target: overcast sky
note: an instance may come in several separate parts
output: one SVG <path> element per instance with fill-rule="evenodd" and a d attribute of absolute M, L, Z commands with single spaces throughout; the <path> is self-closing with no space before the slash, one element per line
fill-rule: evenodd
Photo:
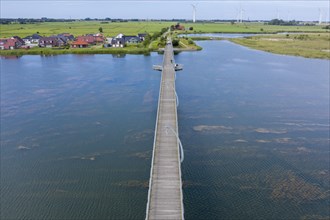
<path fill-rule="evenodd" d="M 122 1 L 102 0 L 89 0 L 85 1 L 77 0 L 64 0 L 60 1 L 54 0 L 41 0 L 37 1 L 23 0 L 0 0 L 1 8 L 1 18 L 39 18 L 43 17 L 54 18 L 103 18 L 107 17 L 112 18 L 164 19 L 192 19 L 192 8 L 191 4 L 197 4 L 197 10 L 196 19 L 237 19 L 241 7 L 243 14 L 243 19 L 258 20 L 267 20 L 279 17 L 284 20 L 294 20 L 318 21 L 321 13 L 323 21 L 329 20 L 329 0 L 315 1 L 317 0 L 299 1 L 280 0 L 278 1 L 265 0 L 249 1 L 233 1 L 223 0 L 193 1 L 157 0 L 142 1 L 140 0 Z"/>

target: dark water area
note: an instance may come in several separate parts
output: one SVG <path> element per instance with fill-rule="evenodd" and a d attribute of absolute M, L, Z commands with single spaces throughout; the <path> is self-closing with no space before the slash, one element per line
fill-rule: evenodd
<path fill-rule="evenodd" d="M 180 101 L 178 112 L 180 136 L 185 152 L 185 159 L 182 166 L 185 219 L 314 219 L 329 218 L 329 86 L 329 61 L 277 55 L 249 49 L 226 41 L 204 41 L 197 43 L 203 47 L 202 51 L 176 54 L 176 62 L 184 64 L 184 70 L 177 73 L 176 86 Z M 162 55 L 152 54 L 151 56 L 129 55 L 119 58 L 109 55 L 66 55 L 46 57 L 34 56 L 24 56 L 18 59 L 1 59 L 1 219 L 143 219 L 145 215 L 152 148 L 160 78 L 160 73 L 152 70 L 152 65 L 162 63 Z"/>

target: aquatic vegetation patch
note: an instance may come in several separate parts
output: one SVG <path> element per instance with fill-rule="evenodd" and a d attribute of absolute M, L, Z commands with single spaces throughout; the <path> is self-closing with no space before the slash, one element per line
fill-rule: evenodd
<path fill-rule="evenodd" d="M 195 126 L 194 125 L 193 130 L 197 132 L 210 133 L 228 133 L 232 130 L 234 129 L 231 127 L 224 126 L 218 125 L 197 125 L 199 126 Z"/>
<path fill-rule="evenodd" d="M 32 148 L 28 147 L 27 147 L 23 145 L 20 145 L 16 148 L 19 150 L 29 150 Z"/>
<path fill-rule="evenodd" d="M 148 160 L 151 158 L 152 152 L 153 151 L 146 151 L 142 152 L 137 152 L 129 155 L 129 157 L 133 157 L 141 159 Z"/>
<path fill-rule="evenodd" d="M 269 134 L 284 134 L 288 132 L 285 130 L 277 130 L 262 128 L 258 128 L 254 130 L 254 131 L 258 133 Z"/>
<path fill-rule="evenodd" d="M 297 176 L 292 172 L 289 171 L 286 176 L 273 185 L 273 189 L 271 195 L 272 198 L 277 200 L 282 199 L 288 199 L 298 203 L 303 203 L 312 201 L 317 200 L 329 199 L 330 193 L 321 189 L 320 187 L 307 182 L 301 178 Z"/>
<path fill-rule="evenodd" d="M 142 132 L 131 131 L 127 132 L 130 133 L 126 135 L 124 139 L 125 143 L 134 143 L 149 140 L 152 138 L 153 138 L 154 131 L 149 129 L 148 130 L 140 131 Z"/>

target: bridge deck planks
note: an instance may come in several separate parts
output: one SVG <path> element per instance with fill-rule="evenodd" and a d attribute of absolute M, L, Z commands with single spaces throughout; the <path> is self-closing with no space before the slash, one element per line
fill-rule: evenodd
<path fill-rule="evenodd" d="M 180 157 L 179 153 L 178 140 L 175 134 L 167 127 L 171 127 L 178 135 L 177 118 L 177 112 L 175 86 L 175 74 L 174 65 L 173 48 L 171 44 L 168 44 L 165 49 L 161 84 L 158 107 L 157 127 L 155 133 L 155 140 L 153 157 L 152 176 L 150 184 L 147 212 L 146 219 L 156 219 L 161 220 L 170 219 L 174 220 L 183 219 L 182 187 L 181 176 Z"/>

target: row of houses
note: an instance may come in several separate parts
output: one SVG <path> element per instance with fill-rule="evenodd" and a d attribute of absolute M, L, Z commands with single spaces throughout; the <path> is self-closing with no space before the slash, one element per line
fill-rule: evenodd
<path fill-rule="evenodd" d="M 61 47 L 69 45 L 73 48 L 86 48 L 93 45 L 104 45 L 104 47 L 123 47 L 127 44 L 134 44 L 142 42 L 147 34 L 139 34 L 136 36 L 127 36 L 123 34 L 120 34 L 115 37 L 111 38 L 105 38 L 101 33 L 95 34 L 89 34 L 75 37 L 71 34 L 67 33 L 62 33 L 62 34 L 46 37 L 35 34 L 22 38 L 15 36 L 5 39 L 0 39 L 0 49 L 4 50 L 8 50 L 21 48 L 44 47 L 50 48 L 55 47 Z"/>

